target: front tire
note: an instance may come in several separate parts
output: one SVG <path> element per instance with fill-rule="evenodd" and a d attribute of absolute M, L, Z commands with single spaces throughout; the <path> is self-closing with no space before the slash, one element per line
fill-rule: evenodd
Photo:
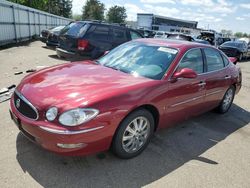
<path fill-rule="evenodd" d="M 230 86 L 230 87 L 226 92 L 219 106 L 218 107 L 218 112 L 222 114 L 226 113 L 230 108 L 232 104 L 235 94 L 235 88 L 234 86 Z"/>
<path fill-rule="evenodd" d="M 114 154 L 120 158 L 127 159 L 135 157 L 141 153 L 147 146 L 153 134 L 155 125 L 154 119 L 152 114 L 148 111 L 144 109 L 140 109 L 133 112 L 126 117 L 122 122 L 118 128 L 115 135 L 114 136 L 112 144 L 112 150 Z"/>

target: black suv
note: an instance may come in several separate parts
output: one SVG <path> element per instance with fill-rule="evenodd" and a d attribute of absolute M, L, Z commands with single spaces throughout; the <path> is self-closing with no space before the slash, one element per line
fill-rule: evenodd
<path fill-rule="evenodd" d="M 132 29 L 125 27 L 113 24 L 102 23 L 93 21 L 78 21 L 76 22 L 72 22 L 63 29 L 60 34 L 59 39 L 59 45 L 56 50 L 58 58 L 59 57 L 72 58 L 83 57 L 91 59 L 95 59 L 103 55 L 105 51 L 108 51 L 125 42 L 135 39 L 144 37 L 138 32 Z"/>

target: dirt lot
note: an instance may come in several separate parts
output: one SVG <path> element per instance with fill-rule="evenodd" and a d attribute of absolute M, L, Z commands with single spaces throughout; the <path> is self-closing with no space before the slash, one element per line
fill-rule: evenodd
<path fill-rule="evenodd" d="M 250 61 L 246 61 L 239 64 L 242 69 L 243 75 L 243 86 L 240 92 L 235 99 L 234 104 L 229 112 L 224 115 L 219 115 L 213 112 L 210 112 L 198 117 L 182 123 L 173 128 L 156 133 L 150 145 L 139 157 L 129 160 L 121 160 L 113 156 L 111 153 L 107 152 L 85 157 L 63 157 L 50 153 L 31 143 L 21 135 L 10 118 L 8 113 L 9 105 L 9 101 L 0 104 L 0 116 L 1 122 L 0 143 L 0 187 L 117 187 L 182 187 L 215 187 L 224 188 L 233 187 L 246 188 L 250 186 L 250 93 Z M 36 68 L 36 66 L 52 65 L 65 62 L 57 59 L 53 50 L 42 48 L 42 43 L 37 41 L 25 46 L 16 47 L 0 50 L 0 88 L 8 86 L 12 84 L 17 84 L 26 73 L 14 76 L 14 72 Z"/>

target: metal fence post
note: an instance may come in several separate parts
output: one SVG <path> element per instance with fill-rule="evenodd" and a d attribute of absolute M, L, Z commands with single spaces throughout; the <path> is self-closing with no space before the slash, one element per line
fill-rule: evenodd
<path fill-rule="evenodd" d="M 30 13 L 28 8 L 27 11 L 28 15 L 28 19 L 29 33 L 29 38 L 33 38 L 31 36 L 31 28 L 30 17 Z"/>
<path fill-rule="evenodd" d="M 15 13 L 15 9 L 14 5 L 11 5 L 12 10 L 13 14 L 13 20 L 14 28 L 15 38 L 16 44 L 18 42 L 17 37 L 17 31 L 16 24 Z"/>

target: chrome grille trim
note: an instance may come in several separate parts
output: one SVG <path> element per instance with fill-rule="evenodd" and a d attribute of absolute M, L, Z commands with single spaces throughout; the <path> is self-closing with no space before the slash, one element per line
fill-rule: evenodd
<path fill-rule="evenodd" d="M 30 118 L 24 115 L 16 108 L 15 102 L 13 99 L 14 106 L 19 113 L 26 118 L 33 120 L 38 120 L 39 116 L 38 110 L 36 109 L 34 105 L 27 100 L 23 95 L 16 90 L 14 91 L 16 95 L 20 98 L 27 104 L 35 111 L 37 117 L 35 118 L 37 119 Z"/>

